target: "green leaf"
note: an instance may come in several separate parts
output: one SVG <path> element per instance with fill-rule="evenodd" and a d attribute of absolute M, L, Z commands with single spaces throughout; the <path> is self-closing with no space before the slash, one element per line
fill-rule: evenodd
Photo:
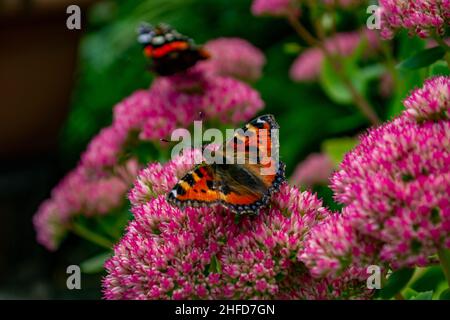
<path fill-rule="evenodd" d="M 381 298 L 386 299 L 390 299 L 395 296 L 395 294 L 399 293 L 408 283 L 412 277 L 414 273 L 415 269 L 413 268 L 404 268 L 398 270 L 394 272 L 390 275 L 382 289 L 381 288 L 380 294 Z"/>
<path fill-rule="evenodd" d="M 341 77 L 335 70 L 330 60 L 325 58 L 322 64 L 320 79 L 320 83 L 323 89 L 329 97 L 330 99 L 339 104 L 351 104 L 353 100 L 351 93 L 347 87 L 341 79 Z M 362 93 L 363 89 L 363 82 L 357 77 L 356 64 L 354 64 L 352 60 L 348 59 L 343 59 L 342 70 L 341 72 L 346 74 L 351 80 L 353 85 L 358 92 Z"/>
<path fill-rule="evenodd" d="M 357 139 L 348 137 L 343 138 L 338 138 L 325 140 L 322 144 L 322 149 L 330 158 L 333 162 L 337 165 L 341 163 L 345 154 L 355 147 L 358 141 Z"/>
<path fill-rule="evenodd" d="M 354 87 L 362 96 L 367 92 L 369 82 L 385 73 L 386 69 L 382 64 L 374 64 L 362 68 L 357 65 L 361 54 L 354 54 L 353 56 L 341 58 L 342 63 L 340 73 L 336 72 L 334 67 L 330 59 L 325 58 L 323 62 L 320 77 L 320 84 L 330 99 L 339 104 L 353 104 L 353 96 L 342 79 L 341 74 L 344 74 L 351 82 Z"/>
<path fill-rule="evenodd" d="M 418 294 L 418 292 L 410 288 L 405 288 L 402 293 L 405 299 L 408 300 L 412 299 L 412 298 Z"/>
<path fill-rule="evenodd" d="M 396 82 L 394 90 L 395 94 L 389 107 L 387 117 L 389 119 L 400 114 L 404 110 L 403 101 L 414 88 L 422 86 L 425 78 L 426 78 L 428 73 L 426 69 L 411 70 L 397 69 L 398 73 L 398 79 Z M 408 59 L 411 55 L 421 51 L 425 48 L 426 42 L 418 37 L 410 37 L 407 32 L 401 32 L 399 36 L 398 52 L 398 56 L 399 61 Z"/>
<path fill-rule="evenodd" d="M 433 295 L 433 291 L 427 291 L 425 292 L 421 292 L 419 293 L 415 296 L 410 299 L 411 300 L 432 300 Z"/>
<path fill-rule="evenodd" d="M 441 268 L 438 264 L 437 266 L 432 266 L 425 268 L 417 268 L 417 271 L 412 280 L 410 286 L 413 289 L 418 292 L 423 292 L 432 290 L 436 292 L 440 283 L 445 281 L 445 276 Z"/>
<path fill-rule="evenodd" d="M 211 260 L 211 265 L 210 263 L 209 270 L 207 270 L 211 273 L 219 273 L 219 275 L 222 271 L 222 269 L 221 264 L 216 255 L 214 255 Z"/>
<path fill-rule="evenodd" d="M 352 96 L 346 85 L 344 83 L 339 75 L 334 69 L 329 59 L 324 59 L 322 65 L 322 70 L 320 76 L 320 84 L 327 95 L 330 99 L 339 104 L 351 104 L 353 100 Z M 345 63 L 344 67 L 342 72 L 347 74 L 354 73 L 351 69 L 352 67 L 349 63 Z M 353 85 L 358 86 L 359 92 L 362 88 L 360 82 L 354 82 Z"/>
<path fill-rule="evenodd" d="M 436 62 L 430 66 L 430 76 L 434 76 L 441 75 L 449 76 L 450 75 L 450 71 L 448 66 L 446 62 L 444 61 L 438 61 Z"/>
<path fill-rule="evenodd" d="M 450 288 L 445 289 L 441 294 L 440 293 L 439 300 L 450 300 Z"/>
<path fill-rule="evenodd" d="M 81 263 L 80 265 L 82 272 L 89 274 L 93 274 L 98 273 L 103 271 L 105 261 L 111 256 L 111 252 L 107 251 L 109 252 L 104 252 L 98 255 L 88 259 Z"/>
<path fill-rule="evenodd" d="M 401 62 L 397 67 L 397 68 L 405 70 L 413 70 L 421 68 L 426 67 L 432 64 L 436 61 L 444 57 L 445 53 L 445 49 L 440 46 L 436 47 L 425 49 L 416 54 L 409 58 Z"/>

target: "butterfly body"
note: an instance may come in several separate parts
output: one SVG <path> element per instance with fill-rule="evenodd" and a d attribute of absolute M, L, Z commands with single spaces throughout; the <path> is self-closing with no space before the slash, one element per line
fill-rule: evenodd
<path fill-rule="evenodd" d="M 200 47 L 195 45 L 193 40 L 181 34 L 169 26 L 164 24 L 160 24 L 155 27 L 148 25 L 142 25 L 138 31 L 138 42 L 144 46 L 144 56 L 151 58 L 153 63 L 151 69 L 158 74 L 164 76 L 172 75 L 176 73 L 184 71 L 191 67 L 201 60 L 208 59 L 209 55 L 207 51 Z"/>
<path fill-rule="evenodd" d="M 181 207 L 195 207 L 213 205 L 220 205 L 238 214 L 251 213 L 258 213 L 260 209 L 266 206 L 269 202 L 271 195 L 278 190 L 280 185 L 285 179 L 285 165 L 276 159 L 275 155 L 270 152 L 273 143 L 276 150 L 278 147 L 277 143 L 272 140 L 272 136 L 268 135 L 269 145 L 263 151 L 256 138 L 253 142 L 248 137 L 253 134 L 242 135 L 237 133 L 232 140 L 227 143 L 220 152 L 224 160 L 220 163 L 203 163 L 198 165 L 184 176 L 167 195 L 167 200 L 174 205 Z M 243 128 L 242 132 L 251 131 L 257 138 L 263 129 L 270 130 L 279 128 L 272 115 L 266 115 L 253 120 Z M 230 164 L 225 160 L 231 156 L 225 153 L 226 146 L 235 151 L 232 157 L 238 153 L 236 146 L 241 143 L 245 144 L 244 155 L 245 163 L 241 164 L 236 163 Z M 250 152 L 253 148 L 259 152 L 257 163 L 250 163 Z M 262 174 L 262 169 L 266 168 L 274 164 L 274 171 L 267 174 Z"/>

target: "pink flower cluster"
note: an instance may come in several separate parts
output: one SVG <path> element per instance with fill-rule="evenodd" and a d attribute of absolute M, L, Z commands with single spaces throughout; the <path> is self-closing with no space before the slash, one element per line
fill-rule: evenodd
<path fill-rule="evenodd" d="M 407 29 L 410 34 L 415 34 L 423 38 L 433 37 L 435 34 L 440 35 L 444 35 L 445 29 L 450 23 L 450 0 L 380 0 L 381 32 L 382 37 L 390 40 L 399 29 Z"/>
<path fill-rule="evenodd" d="M 310 229 L 330 213 L 316 196 L 308 192 L 301 193 L 298 189 L 284 184 L 278 194 L 274 195 L 271 206 L 256 216 L 241 216 L 237 223 L 233 214 L 219 207 L 179 209 L 167 203 L 165 196 L 180 175 L 189 170 L 188 164 L 192 159 L 193 153 L 186 153 L 165 165 L 153 164 L 142 171 L 130 196 L 134 217 L 121 241 L 114 249 L 114 256 L 104 264 L 108 275 L 103 279 L 104 297 L 108 299 L 267 299 L 329 299 L 341 297 L 364 298 L 369 296 L 360 272 L 349 271 L 340 279 L 315 279 L 297 257 L 303 249 L 303 239 Z"/>
<path fill-rule="evenodd" d="M 440 99 L 449 95 L 449 77 L 439 77 L 428 80 L 422 88 L 415 91 L 405 102 L 407 108 L 402 116 L 384 125 L 370 130 L 361 140 L 359 145 L 352 151 L 346 155 L 339 169 L 332 178 L 332 187 L 338 201 L 345 205 L 342 217 L 324 223 L 319 232 L 312 232 L 303 257 L 306 264 L 314 268 L 314 273 L 319 274 L 335 273 L 345 267 L 348 258 L 353 257 L 352 264 L 378 256 L 382 262 L 388 263 L 395 268 L 404 266 L 425 265 L 429 262 L 429 257 L 436 254 L 437 250 L 450 247 L 450 152 L 450 122 L 448 118 L 448 99 Z M 436 117 L 437 113 L 444 116 Z"/>
<path fill-rule="evenodd" d="M 327 276 L 331 278 L 341 277 L 343 272 L 353 272 L 357 274 L 365 275 L 366 267 L 373 264 L 378 264 L 379 241 L 367 235 L 364 235 L 355 229 L 350 218 L 344 208 L 344 213 L 331 215 L 313 227 L 305 240 L 305 247 L 298 257 L 311 271 L 312 275 L 319 277 Z"/>
<path fill-rule="evenodd" d="M 237 38 L 219 38 L 205 43 L 205 48 L 211 55 L 210 61 L 203 61 L 199 63 L 199 67 L 204 68 L 208 71 L 218 75 L 231 77 L 247 81 L 256 81 L 262 76 L 262 69 L 266 62 L 265 57 L 261 51 L 243 39 Z"/>
<path fill-rule="evenodd" d="M 328 155 L 320 153 L 309 155 L 306 159 L 297 166 L 292 176 L 291 181 L 294 185 L 297 185 L 303 187 L 312 187 L 315 185 L 327 185 L 329 181 L 331 175 L 335 169 L 335 165 Z"/>
<path fill-rule="evenodd" d="M 353 54 L 358 47 L 363 41 L 367 40 L 366 53 L 369 54 L 378 48 L 379 48 L 379 40 L 376 34 L 372 31 L 368 30 L 362 31 L 344 32 L 336 34 L 332 37 L 325 40 L 324 45 L 331 54 L 343 56 L 349 56 Z M 324 58 L 324 53 L 320 48 L 314 47 L 305 50 L 297 57 L 290 69 L 290 76 L 292 80 L 300 82 L 307 81 L 315 81 L 319 76 L 321 71 Z"/>
<path fill-rule="evenodd" d="M 258 16 L 264 15 L 279 16 L 287 16 L 292 14 L 297 15 L 299 14 L 299 7 L 295 0 L 254 0 L 251 7 L 251 11 L 253 15 Z"/>
<path fill-rule="evenodd" d="M 44 246 L 49 250 L 53 251 L 57 249 L 60 243 L 66 234 L 67 230 L 68 218 L 61 216 L 58 206 L 56 202 L 51 200 L 46 200 L 41 204 L 39 209 L 33 218 L 33 223 L 35 228 L 37 232 L 37 241 Z"/>
<path fill-rule="evenodd" d="M 51 198 L 43 202 L 34 217 L 33 220 L 37 234 L 38 242 L 50 250 L 56 250 L 65 233 L 71 228 L 70 223 L 72 218 L 78 215 L 90 216 L 107 214 L 110 210 L 118 207 L 126 201 L 125 195 L 132 180 L 137 175 L 137 162 L 134 160 L 129 160 L 125 166 L 120 168 L 116 167 L 116 175 L 104 174 L 100 176 L 91 176 L 82 165 L 78 167 L 67 175 L 52 191 Z"/>
<path fill-rule="evenodd" d="M 420 122 L 426 120 L 450 120 L 450 78 L 442 76 L 440 77 L 435 77 L 427 80 L 422 88 L 417 89 L 411 93 L 411 94 L 404 102 L 407 114 L 414 119 Z"/>

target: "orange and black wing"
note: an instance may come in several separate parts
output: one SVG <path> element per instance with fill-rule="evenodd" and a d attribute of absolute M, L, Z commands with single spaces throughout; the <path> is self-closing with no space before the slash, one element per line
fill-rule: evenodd
<path fill-rule="evenodd" d="M 276 174 L 270 176 L 268 175 L 264 176 L 260 175 L 258 171 L 251 169 L 247 166 L 243 165 L 227 165 L 225 164 L 216 166 L 216 174 L 219 178 L 220 184 L 219 188 L 221 200 L 221 204 L 228 209 L 238 214 L 251 213 L 258 213 L 260 209 L 265 207 L 269 202 L 271 195 L 278 190 L 281 183 L 285 180 L 284 173 L 285 165 L 280 163 L 278 171 Z"/>
<path fill-rule="evenodd" d="M 213 168 L 208 165 L 202 164 L 197 166 L 183 177 L 172 189 L 167 195 L 167 200 L 171 203 L 181 207 L 191 206 L 196 207 L 203 205 L 211 205 L 220 202 L 221 198 L 215 173 Z"/>

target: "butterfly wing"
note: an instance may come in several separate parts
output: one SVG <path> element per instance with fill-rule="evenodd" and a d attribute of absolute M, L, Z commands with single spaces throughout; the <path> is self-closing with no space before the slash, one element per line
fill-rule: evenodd
<path fill-rule="evenodd" d="M 221 199 L 216 175 L 213 168 L 208 165 L 202 164 L 197 166 L 186 174 L 172 189 L 167 195 L 167 201 L 180 207 L 190 206 L 197 207 L 203 205 L 211 205 L 220 202 Z"/>
<path fill-rule="evenodd" d="M 280 128 L 273 115 L 263 115 L 251 121 L 247 124 L 241 130 L 237 130 L 233 138 L 228 141 L 222 150 L 222 156 L 225 161 L 231 158 L 234 164 L 216 164 L 216 175 L 221 179 L 221 192 L 222 204 L 234 212 L 239 213 L 257 212 L 261 208 L 267 205 L 272 194 L 279 189 L 279 185 L 285 180 L 285 165 L 278 161 L 278 136 L 272 136 L 277 132 L 271 130 Z M 237 159 L 243 159 L 243 163 Z"/>
<path fill-rule="evenodd" d="M 284 181 L 284 164 L 280 163 L 277 174 L 271 175 L 261 176 L 257 168 L 243 165 L 229 165 L 225 164 L 216 166 L 216 173 L 221 182 L 219 187 L 221 204 L 228 209 L 238 214 L 251 213 L 258 213 L 259 210 L 267 205 L 273 192 L 279 189 L 279 185 Z"/>

